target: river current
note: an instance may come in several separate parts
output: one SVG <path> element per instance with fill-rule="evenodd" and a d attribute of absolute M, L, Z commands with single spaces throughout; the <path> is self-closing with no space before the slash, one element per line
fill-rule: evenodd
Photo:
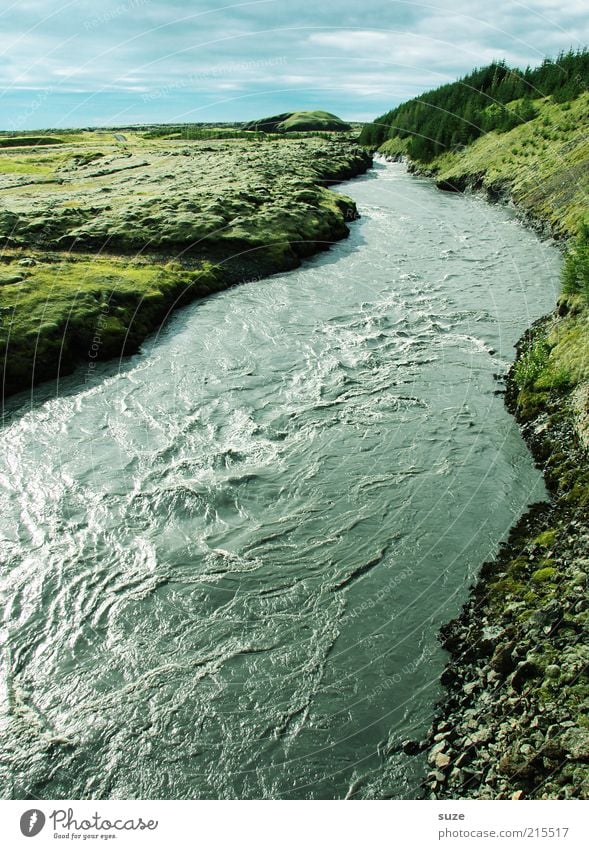
<path fill-rule="evenodd" d="M 401 741 L 423 736 L 442 691 L 438 680 L 446 658 L 435 637 L 440 626 L 458 612 L 479 569 L 529 503 L 544 498 L 543 482 L 498 391 L 520 334 L 555 302 L 560 261 L 558 251 L 519 225 L 511 211 L 474 198 L 437 192 L 430 181 L 409 176 L 401 165 L 378 162 L 372 171 L 340 188 L 356 200 L 362 219 L 352 225 L 350 238 L 291 272 L 235 288 L 182 309 L 131 360 L 85 372 L 13 400 L 0 433 L 0 543 L 3 622 L 0 709 L 0 790 L 3 798 L 414 798 L 425 769 L 423 758 L 400 752 Z"/>

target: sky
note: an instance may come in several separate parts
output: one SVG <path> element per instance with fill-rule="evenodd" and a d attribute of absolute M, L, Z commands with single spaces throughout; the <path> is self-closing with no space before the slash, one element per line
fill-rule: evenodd
<path fill-rule="evenodd" d="M 405 100 L 499 58 L 519 66 L 534 65 L 561 50 L 589 44 L 589 0 L 433 0 L 423 3 L 398 0 L 255 0 L 233 3 L 191 0 L 0 0 L 0 129 L 14 131 L 45 128 L 126 125 L 143 123 L 240 121 L 298 109 L 326 109 L 348 120 L 368 121 Z"/>

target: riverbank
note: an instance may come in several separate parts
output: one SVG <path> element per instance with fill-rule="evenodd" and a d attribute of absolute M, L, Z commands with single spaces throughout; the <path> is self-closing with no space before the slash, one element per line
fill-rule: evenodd
<path fill-rule="evenodd" d="M 589 798 L 589 624 L 586 604 L 589 569 L 589 311 L 583 296 L 561 296 L 554 312 L 538 322 L 518 342 L 516 360 L 506 378 L 506 404 L 521 426 L 522 434 L 545 477 L 551 501 L 532 506 L 512 530 L 494 561 L 485 563 L 461 615 L 442 630 L 441 640 L 451 657 L 442 678 L 447 692 L 425 743 L 429 768 L 424 790 L 430 798 L 535 799 Z M 504 134 L 491 133 L 458 152 L 448 153 L 426 166 L 410 161 L 410 171 L 432 177 L 444 191 L 482 191 L 488 200 L 513 203 L 522 219 L 543 235 L 566 239 L 578 232 L 585 211 L 589 153 L 586 126 L 588 99 L 584 94 L 571 104 L 553 104 L 546 98 L 537 119 Z M 387 156 L 402 156 L 396 140 L 380 149 Z"/>
<path fill-rule="evenodd" d="M 589 470 L 587 460 L 587 384 L 581 382 L 546 392 L 539 374 L 533 385 L 525 385 L 521 367 L 545 344 L 565 345 L 571 317 L 556 314 L 538 322 L 519 342 L 516 361 L 508 376 L 506 404 L 520 424 L 525 439 L 544 474 L 551 497 L 550 503 L 534 505 L 512 530 L 495 560 L 484 564 L 479 579 L 460 616 L 442 630 L 442 643 L 451 655 L 442 680 L 448 692 L 428 738 L 428 758 L 430 766 L 426 786 L 432 798 L 589 798 L 589 683 L 587 677 L 589 654 L 589 626 L 586 602 L 589 573 Z M 587 322 L 586 311 L 578 313 L 574 320 Z"/>
<path fill-rule="evenodd" d="M 0 347 L 4 397 L 44 380 L 71 373 L 76 366 L 133 353 L 149 333 L 159 328 L 173 308 L 236 284 L 297 267 L 302 259 L 348 236 L 348 223 L 359 215 L 353 200 L 329 190 L 330 186 L 365 172 L 372 165 L 371 155 L 350 141 L 313 138 L 192 142 L 152 140 L 139 133 L 129 134 L 121 142 L 104 133 L 89 132 L 67 137 L 63 144 L 48 147 L 14 148 L 0 154 L 0 186 L 5 207 L 0 214 L 0 236 L 4 245 L 0 257 Z"/>

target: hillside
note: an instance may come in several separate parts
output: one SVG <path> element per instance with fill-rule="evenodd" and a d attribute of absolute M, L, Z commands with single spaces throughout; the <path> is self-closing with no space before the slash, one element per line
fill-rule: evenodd
<path fill-rule="evenodd" d="M 364 128 L 360 139 L 362 144 L 377 147 L 392 139 L 406 141 L 406 152 L 411 158 L 427 163 L 441 154 L 468 144 L 480 136 L 492 131 L 504 133 L 534 118 L 537 113 L 532 101 L 549 96 L 557 103 L 567 103 L 575 99 L 586 90 L 589 77 L 589 51 L 561 53 L 555 61 L 547 59 L 537 68 L 510 68 L 503 62 L 495 62 L 452 83 L 447 84 L 400 105 Z"/>
<path fill-rule="evenodd" d="M 244 129 L 251 131 L 260 131 L 268 133 L 285 133 L 318 131 L 341 132 L 348 132 L 352 129 L 350 125 L 331 113 L 323 111 L 296 111 L 269 117 L 248 123 Z"/>

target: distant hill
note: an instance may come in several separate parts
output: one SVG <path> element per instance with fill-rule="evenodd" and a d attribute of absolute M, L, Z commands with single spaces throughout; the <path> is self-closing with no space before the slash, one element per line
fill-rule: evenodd
<path fill-rule="evenodd" d="M 285 113 L 265 118 L 245 124 L 244 129 L 272 133 L 306 132 L 313 131 L 348 132 L 352 127 L 333 114 L 325 111 L 298 111 Z"/>

